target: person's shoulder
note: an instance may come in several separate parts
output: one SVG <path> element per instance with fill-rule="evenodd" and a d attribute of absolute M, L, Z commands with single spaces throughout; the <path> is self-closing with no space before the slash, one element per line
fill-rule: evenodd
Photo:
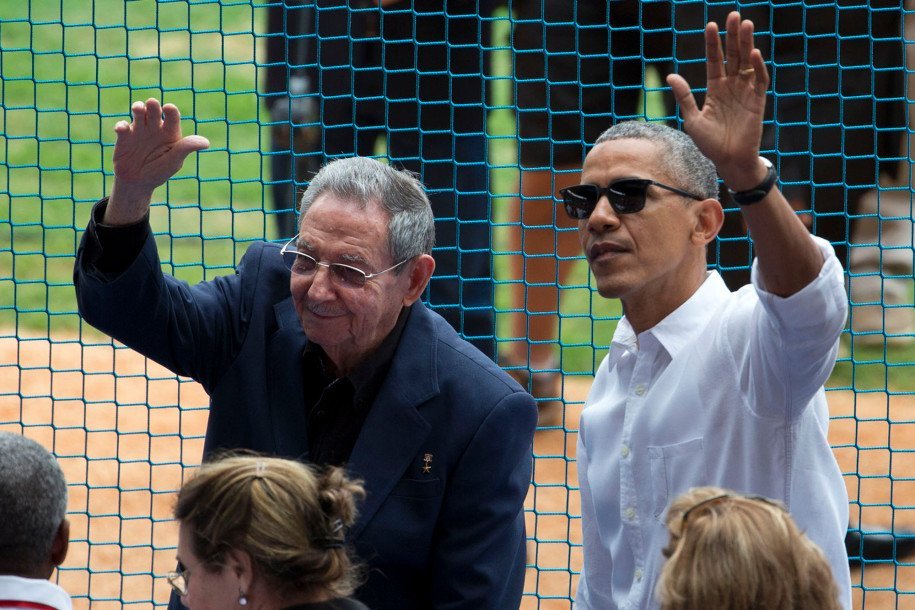
<path fill-rule="evenodd" d="M 261 264 L 265 264 L 274 267 L 285 268 L 281 254 L 281 245 L 266 241 L 258 240 L 250 243 L 241 259 L 242 263 L 249 260 L 256 260 Z"/>
<path fill-rule="evenodd" d="M 262 241 L 255 241 L 250 244 L 237 265 L 237 273 L 241 275 L 250 274 L 265 280 L 275 280 L 279 279 L 288 284 L 289 272 L 284 263 L 281 254 L 281 248 L 278 244 Z"/>
<path fill-rule="evenodd" d="M 246 302 L 267 304 L 271 306 L 276 302 L 284 300 L 290 296 L 290 273 L 283 262 L 279 245 L 269 242 L 257 241 L 250 244 L 237 265 L 235 274 L 241 282 L 243 298 Z"/>
<path fill-rule="evenodd" d="M 444 391 L 470 392 L 477 397 L 490 401 L 499 400 L 514 393 L 530 398 L 530 403 L 534 404 L 533 400 L 517 382 L 494 362 L 472 344 L 458 335 L 446 320 L 423 305 L 418 311 L 418 316 L 426 318 L 433 328 L 432 335 L 435 339 L 433 363 L 440 387 Z"/>

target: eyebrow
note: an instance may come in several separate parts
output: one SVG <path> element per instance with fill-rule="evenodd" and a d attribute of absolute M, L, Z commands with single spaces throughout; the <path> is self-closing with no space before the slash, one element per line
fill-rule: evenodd
<path fill-rule="evenodd" d="M 344 253 L 340 256 L 341 260 L 345 261 L 349 263 L 359 263 L 368 266 L 370 266 L 368 261 L 364 257 L 357 255 Z"/>
<path fill-rule="evenodd" d="M 365 266 L 371 266 L 368 260 L 366 260 L 362 255 L 345 253 L 340 255 L 339 259 L 347 263 L 356 263 Z M 311 242 L 302 240 L 295 245 L 297 250 L 313 254 L 317 251 Z"/>

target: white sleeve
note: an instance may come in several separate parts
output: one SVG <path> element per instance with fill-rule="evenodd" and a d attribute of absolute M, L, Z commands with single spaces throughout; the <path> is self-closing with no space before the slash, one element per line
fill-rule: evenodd
<path fill-rule="evenodd" d="M 811 236 L 824 255 L 824 263 L 817 277 L 800 291 L 786 298 L 767 292 L 754 261 L 753 278 L 758 304 L 753 310 L 744 347 L 735 347 L 737 362 L 744 362 L 744 382 L 755 407 L 761 411 L 776 410 L 768 415 L 792 418 L 802 411 L 827 380 L 833 369 L 838 350 L 838 339 L 845 325 L 848 309 L 848 301 L 844 286 L 844 274 L 830 244 L 821 238 Z"/>

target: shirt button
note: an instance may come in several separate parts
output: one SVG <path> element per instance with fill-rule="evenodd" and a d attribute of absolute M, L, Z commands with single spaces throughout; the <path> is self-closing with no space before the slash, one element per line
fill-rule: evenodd
<path fill-rule="evenodd" d="M 642 570 L 640 569 L 636 569 L 634 573 L 634 577 L 636 582 L 641 582 L 643 574 Z"/>
<path fill-rule="evenodd" d="M 625 510 L 625 515 L 627 519 L 631 521 L 635 518 L 636 514 L 636 512 L 634 508 L 630 507 Z"/>
<path fill-rule="evenodd" d="M 645 394 L 646 390 L 646 386 L 644 384 L 640 384 L 636 386 L 635 391 L 636 395 L 641 396 Z"/>
<path fill-rule="evenodd" d="M 623 458 L 627 458 L 630 454 L 630 450 L 628 446 L 628 445 L 623 444 L 621 448 L 621 455 Z"/>

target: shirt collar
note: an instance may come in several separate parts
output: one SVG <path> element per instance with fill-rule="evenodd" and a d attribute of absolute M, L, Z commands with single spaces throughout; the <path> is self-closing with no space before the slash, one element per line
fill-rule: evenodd
<path fill-rule="evenodd" d="M 676 357 L 684 347 L 690 344 L 700 335 L 715 312 L 717 304 L 730 292 L 717 270 L 707 273 L 706 279 L 690 298 L 652 328 L 645 331 L 641 335 L 652 335 L 664 348 L 672 358 Z M 638 338 L 624 315 L 618 324 L 612 340 L 610 354 L 612 366 L 625 352 L 637 352 Z"/>

